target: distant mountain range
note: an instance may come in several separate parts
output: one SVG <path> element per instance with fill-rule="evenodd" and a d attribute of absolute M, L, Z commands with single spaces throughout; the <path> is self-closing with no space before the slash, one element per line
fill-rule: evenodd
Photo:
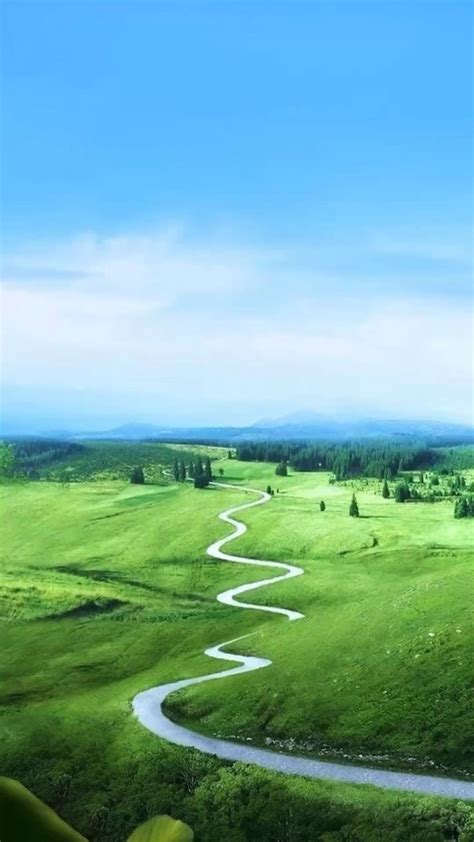
<path fill-rule="evenodd" d="M 309 440 L 320 439 L 340 441 L 353 439 L 395 437 L 415 439 L 446 440 L 474 442 L 474 429 L 471 425 L 444 422 L 417 420 L 333 418 L 310 411 L 300 411 L 276 419 L 262 419 L 247 427 L 182 427 L 162 426 L 146 423 L 131 423 L 105 430 L 91 432 L 49 431 L 41 434 L 53 438 L 69 439 L 122 440 L 134 441 L 155 439 L 165 441 L 201 440 L 235 444 L 241 441 L 256 439 L 267 440 Z"/>

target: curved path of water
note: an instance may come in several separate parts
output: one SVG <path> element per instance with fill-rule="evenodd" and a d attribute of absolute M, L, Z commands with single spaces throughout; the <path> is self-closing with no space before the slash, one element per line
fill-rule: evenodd
<path fill-rule="evenodd" d="M 205 649 L 205 655 L 239 665 L 222 671 L 154 687 L 138 694 L 133 700 L 133 710 L 140 722 L 150 731 L 172 743 L 196 749 L 230 761 L 238 761 L 255 764 L 265 768 L 288 774 L 362 784 L 372 784 L 379 787 L 464 799 L 474 799 L 474 784 L 467 781 L 327 762 L 280 753 L 201 735 L 171 721 L 163 712 L 162 705 L 167 696 L 176 691 L 190 686 L 268 667 L 272 662 L 267 659 L 224 652 L 223 648 L 251 636 L 247 635 Z M 208 555 L 216 559 L 254 565 L 284 571 L 275 576 L 230 589 L 217 595 L 218 602 L 237 607 L 282 614 L 292 621 L 304 617 L 301 613 L 284 608 L 260 605 L 239 601 L 235 597 L 260 587 L 301 575 L 304 571 L 300 568 L 292 565 L 231 555 L 222 552 L 222 547 L 247 531 L 246 525 L 232 518 L 233 514 L 268 502 L 272 498 L 266 493 L 238 486 L 239 490 L 258 495 L 257 499 L 222 512 L 218 517 L 233 527 L 231 534 L 213 543 L 207 550 Z M 235 489 L 238 487 L 222 483 L 213 483 L 218 487 Z"/>

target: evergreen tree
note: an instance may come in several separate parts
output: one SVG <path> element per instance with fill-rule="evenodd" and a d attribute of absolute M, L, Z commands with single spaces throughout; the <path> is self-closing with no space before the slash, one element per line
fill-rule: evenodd
<path fill-rule="evenodd" d="M 194 461 L 195 460 L 191 459 L 190 464 L 188 470 L 188 474 L 191 479 L 194 479 L 195 475 L 195 466 Z"/>
<path fill-rule="evenodd" d="M 194 481 L 194 487 L 201 489 L 206 488 L 209 484 L 210 481 L 208 475 L 203 472 L 200 474 L 196 474 Z"/>
<path fill-rule="evenodd" d="M 283 461 L 276 466 L 275 470 L 275 474 L 278 476 L 286 476 L 288 475 L 288 471 L 286 463 Z"/>
<path fill-rule="evenodd" d="M 407 484 L 402 482 L 403 483 L 397 483 L 395 490 L 394 497 L 396 502 L 403 503 L 410 498 L 410 490 Z"/>
<path fill-rule="evenodd" d="M 356 497 L 355 494 L 353 494 L 349 510 L 349 515 L 352 517 L 358 518 L 359 516 L 359 510 Z"/>
<path fill-rule="evenodd" d="M 181 459 L 179 465 L 179 481 L 182 482 L 186 481 L 186 467 L 183 459 Z"/>
<path fill-rule="evenodd" d="M 198 456 L 195 465 L 195 476 L 196 478 L 201 476 L 204 472 L 202 461 L 200 456 Z"/>
<path fill-rule="evenodd" d="M 458 519 L 465 518 L 470 518 L 474 517 L 474 495 L 467 496 L 461 497 L 456 501 L 454 511 L 454 517 Z"/>
<path fill-rule="evenodd" d="M 228 453 L 228 459 L 231 460 L 233 458 L 232 453 L 232 452 L 229 448 Z"/>
<path fill-rule="evenodd" d="M 382 488 L 382 496 L 385 500 L 386 499 L 390 497 L 390 493 L 388 484 L 387 479 L 384 479 L 383 485 Z"/>
<path fill-rule="evenodd" d="M 212 472 L 211 461 L 209 456 L 205 457 L 204 467 L 204 471 L 210 482 L 212 479 Z"/>
<path fill-rule="evenodd" d="M 271 495 L 272 491 L 272 489 L 270 485 L 267 485 L 266 492 L 269 495 Z"/>
<path fill-rule="evenodd" d="M 456 501 L 454 511 L 454 518 L 459 519 L 464 518 L 468 516 L 468 507 L 466 498 L 462 497 Z"/>
<path fill-rule="evenodd" d="M 319 505 L 321 513 L 322 511 L 323 513 L 326 509 L 325 501 L 321 500 Z"/>
<path fill-rule="evenodd" d="M 173 475 L 175 482 L 179 481 L 180 477 L 178 459 L 175 457 L 173 464 Z"/>
<path fill-rule="evenodd" d="M 223 468 L 219 468 L 219 476 L 222 478 L 224 475 L 224 470 Z"/>
<path fill-rule="evenodd" d="M 15 460 L 15 449 L 11 444 L 7 444 L 3 442 L 0 442 L 0 478 L 8 478 L 13 476 Z"/>
<path fill-rule="evenodd" d="M 145 484 L 145 479 L 143 469 L 142 467 L 137 466 L 132 469 L 130 480 L 131 484 Z"/>

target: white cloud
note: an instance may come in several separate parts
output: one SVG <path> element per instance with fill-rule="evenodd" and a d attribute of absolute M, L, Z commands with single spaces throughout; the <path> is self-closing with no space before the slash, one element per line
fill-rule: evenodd
<path fill-rule="evenodd" d="M 124 407 L 134 395 L 157 421 L 163 401 L 173 408 L 193 401 L 210 404 L 286 400 L 289 408 L 312 405 L 324 411 L 385 412 L 395 415 L 465 417 L 469 408 L 471 322 L 461 302 L 435 296 L 406 299 L 381 292 L 357 299 L 351 293 L 350 277 L 336 285 L 314 265 L 314 288 L 307 284 L 312 270 L 306 266 L 302 282 L 279 251 L 210 243 L 187 244 L 175 229 L 152 235 L 101 238 L 91 235 L 18 254 L 8 261 L 18 271 L 6 279 L 3 294 L 3 376 L 8 384 L 57 388 L 67 395 L 72 388 L 101 395 L 104 403 L 119 393 Z M 340 287 L 345 282 L 348 294 L 340 296 Z"/>

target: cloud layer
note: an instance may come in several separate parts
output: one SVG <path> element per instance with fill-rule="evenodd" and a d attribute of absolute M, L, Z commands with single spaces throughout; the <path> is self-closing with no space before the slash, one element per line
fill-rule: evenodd
<path fill-rule="evenodd" d="M 334 246 L 299 254 L 295 245 L 268 248 L 209 237 L 206 242 L 189 240 L 177 226 L 157 231 L 109 238 L 88 234 L 64 242 L 29 246 L 6 258 L 3 298 L 3 373 L 7 416 L 27 410 L 15 408 L 15 389 L 34 396 L 35 413 L 43 389 L 45 410 L 60 423 L 67 418 L 67 406 L 84 420 L 103 417 L 189 423 L 242 423 L 272 407 L 283 410 L 310 406 L 325 412 L 467 419 L 470 411 L 472 325 L 466 299 L 466 256 L 451 244 L 429 249 L 383 234 L 352 247 L 353 266 L 347 249 L 343 265 Z M 401 253 L 418 264 L 402 271 L 392 260 Z M 429 261 L 421 271 L 419 260 Z"/>

